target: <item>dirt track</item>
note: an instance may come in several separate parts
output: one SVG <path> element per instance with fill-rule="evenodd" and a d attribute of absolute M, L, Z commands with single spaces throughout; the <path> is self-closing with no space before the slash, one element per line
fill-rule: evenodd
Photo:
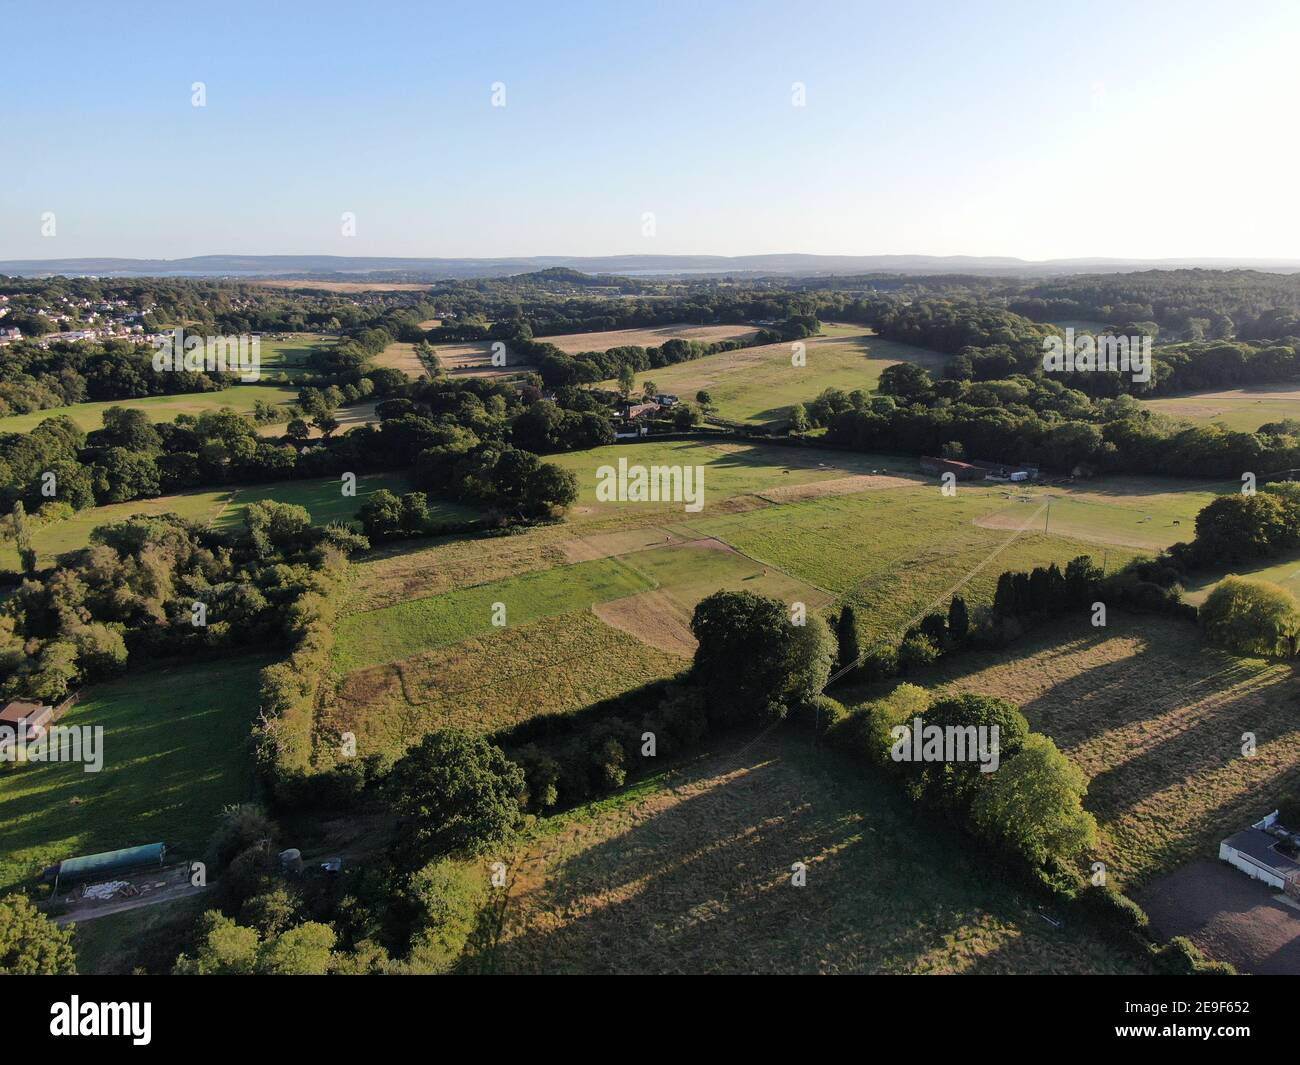
<path fill-rule="evenodd" d="M 1204 859 L 1190 863 L 1137 894 L 1136 901 L 1145 908 L 1161 938 L 1186 935 L 1211 958 L 1230 962 L 1244 973 L 1300 975 L 1300 910 L 1276 898 L 1278 893 L 1223 862 Z"/>

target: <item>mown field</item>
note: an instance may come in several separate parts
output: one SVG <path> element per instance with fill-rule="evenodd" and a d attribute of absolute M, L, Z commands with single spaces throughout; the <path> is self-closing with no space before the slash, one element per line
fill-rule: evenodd
<path fill-rule="evenodd" d="M 178 858 L 200 855 L 224 805 L 251 797 L 254 774 L 248 734 L 258 706 L 258 672 L 268 659 L 247 657 L 217 663 L 176 666 L 141 673 L 88 688 L 59 723 L 65 726 L 103 726 L 103 769 L 87 774 L 78 763 L 0 765 L 0 889 L 13 886 L 63 858 L 158 841 L 166 842 Z"/>
<path fill-rule="evenodd" d="M 508 581 L 484 584 L 435 596 L 405 601 L 375 610 L 349 614 L 339 622 L 336 664 L 341 671 L 398 660 L 419 652 L 461 641 L 494 627 L 495 604 L 503 603 L 505 624 L 520 624 L 648 590 L 652 587 L 638 572 L 614 559 L 602 559 L 561 568 L 530 573 Z"/>
<path fill-rule="evenodd" d="M 742 324 L 698 325 L 687 323 L 678 323 L 666 326 L 544 336 L 537 336 L 537 340 L 551 344 L 570 354 L 595 351 L 605 351 L 611 348 L 624 346 L 657 347 L 672 339 L 694 340 L 703 343 L 713 343 L 721 340 L 750 338 L 757 332 L 756 327 Z"/>
<path fill-rule="evenodd" d="M 0 418 L 0 432 L 28 432 L 46 418 L 66 415 L 85 431 L 101 428 L 103 411 L 109 407 L 122 406 L 145 411 L 153 421 L 170 421 L 180 414 L 194 414 L 228 407 L 240 413 L 250 413 L 258 400 L 273 404 L 285 404 L 295 400 L 298 386 L 294 383 L 303 371 L 307 352 L 324 342 L 324 338 L 301 334 L 278 340 L 264 339 L 261 344 L 261 376 L 258 382 L 242 383 L 217 391 L 121 400 L 89 402 Z"/>
<path fill-rule="evenodd" d="M 822 327 L 825 335 L 805 340 L 806 366 L 792 366 L 792 344 L 788 342 L 722 353 L 637 374 L 635 389 L 639 391 L 649 379 L 660 391 L 675 394 L 693 402 L 697 391 L 708 390 L 720 419 L 768 424 L 786 421 L 791 405 L 812 400 L 827 388 L 873 392 L 885 367 L 898 362 L 913 362 L 938 372 L 947 360 L 936 352 L 875 337 L 866 327 L 830 325 Z M 603 383 L 603 387 L 615 387 L 612 381 Z"/>
<path fill-rule="evenodd" d="M 1142 401 L 1146 407 L 1164 414 L 1202 424 L 1219 423 L 1234 431 L 1253 432 L 1265 424 L 1289 420 L 1300 420 L 1300 389 L 1288 384 L 1263 384 L 1240 389 L 1206 392 Z"/>
<path fill-rule="evenodd" d="M 416 353 L 414 343 L 393 342 L 386 347 L 373 361 L 376 366 L 397 369 L 415 380 L 427 376 L 427 371 Z"/>
<path fill-rule="evenodd" d="M 1032 632 L 998 655 L 964 655 L 942 664 L 924 683 L 1003 696 L 1020 704 L 1032 727 L 1047 734 L 1092 779 L 1085 805 L 1098 818 L 1103 836 L 1097 854 L 1120 884 L 1134 887 L 1158 878 L 1194 857 L 1216 858 L 1219 841 L 1275 809 L 1281 796 L 1300 783 L 1300 682 L 1288 663 L 1234 656 L 1205 645 L 1193 623 L 1156 616 L 1134 616 L 1112 609 L 1105 628 L 1093 628 L 1085 619 Z M 1256 736 L 1255 754 L 1243 755 L 1243 734 Z"/>
<path fill-rule="evenodd" d="M 456 727 L 487 734 L 516 724 L 543 712 L 571 712 L 639 686 L 649 679 L 676 674 L 689 665 L 689 659 L 651 646 L 636 637 L 602 622 L 590 609 L 580 609 L 480 634 L 456 644 L 412 655 L 400 661 L 361 668 L 348 673 L 322 707 L 317 726 L 327 734 L 353 732 L 361 751 L 401 751 L 433 728 Z"/>
<path fill-rule="evenodd" d="M 991 601 L 998 574 L 1089 554 L 1112 570 L 1142 552 L 1190 535 L 1190 518 L 1214 493 L 1203 483 L 1129 479 L 1032 488 L 964 483 L 953 498 L 922 478 L 914 459 L 726 442 L 689 441 L 606 448 L 554 458 L 580 476 L 580 495 L 566 522 L 502 537 L 390 545 L 360 563 L 338 632 L 336 715 L 362 738 L 404 746 L 419 730 L 450 722 L 489 731 L 532 714 L 579 710 L 583 691 L 603 698 L 680 669 L 694 651 L 689 621 L 698 600 L 720 589 L 747 589 L 825 614 L 847 599 L 859 607 L 863 637 L 894 635 L 930 607 L 944 608 L 955 590 L 973 606 Z M 699 515 L 685 512 L 681 503 L 596 502 L 596 468 L 619 460 L 643 464 L 700 464 L 705 470 L 705 507 Z M 491 626 L 492 604 L 506 604 L 507 627 Z M 570 645 L 584 648 L 581 654 L 550 653 Z"/>
<path fill-rule="evenodd" d="M 48 562 L 59 554 L 86 546 L 93 528 L 123 520 L 137 514 L 154 515 L 171 513 L 226 529 L 241 524 L 247 504 L 265 500 L 305 506 L 317 524 L 351 520 L 369 495 L 383 488 L 399 493 L 411 490 L 402 474 L 380 473 L 359 476 L 355 497 L 343 497 L 338 478 L 278 482 L 234 488 L 206 489 L 86 509 L 76 513 L 68 520 L 32 525 L 33 541 L 41 561 Z M 437 503 L 430 506 L 436 517 L 449 521 L 464 520 L 474 515 L 471 509 L 452 503 Z M 9 538 L 0 543 L 0 567 L 15 569 L 18 565 L 17 551 L 10 530 L 4 530 Z"/>
<path fill-rule="evenodd" d="M 1133 961 L 1075 927 L 1054 928 L 1040 917 L 1035 901 L 1012 888 L 976 844 L 907 802 L 869 767 L 808 746 L 808 736 L 785 728 L 750 744 L 734 736 L 680 769 L 664 773 L 612 797 L 541 821 L 507 861 L 509 884 L 497 925 L 463 967 L 469 971 L 524 973 L 1116 973 L 1137 971 Z M 806 886 L 793 887 L 790 868 L 798 861 L 807 865 Z"/>
<path fill-rule="evenodd" d="M 1286 558 L 1254 565 L 1240 565 L 1233 568 L 1235 574 L 1264 580 L 1277 584 L 1300 598 L 1300 557 L 1292 555 Z M 1187 583 L 1185 598 L 1189 602 L 1199 606 L 1225 574 L 1217 571 L 1207 573 L 1197 573 Z"/>

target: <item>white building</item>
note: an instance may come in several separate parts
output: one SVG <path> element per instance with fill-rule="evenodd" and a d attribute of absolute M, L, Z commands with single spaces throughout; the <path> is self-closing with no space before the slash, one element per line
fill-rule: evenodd
<path fill-rule="evenodd" d="M 1278 811 L 1275 810 L 1250 828 L 1237 833 L 1220 844 L 1219 857 L 1251 877 L 1279 890 L 1286 890 L 1289 885 L 1300 883 L 1300 863 L 1278 849 L 1280 844 L 1290 845 L 1293 835 L 1278 823 Z"/>

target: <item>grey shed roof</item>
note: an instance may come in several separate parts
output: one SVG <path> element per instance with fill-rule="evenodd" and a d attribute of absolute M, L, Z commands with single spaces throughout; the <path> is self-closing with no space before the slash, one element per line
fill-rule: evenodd
<path fill-rule="evenodd" d="M 1225 841 L 1228 846 L 1252 858 L 1256 861 L 1284 876 L 1300 870 L 1300 864 L 1280 852 L 1276 848 L 1277 838 L 1262 830 L 1254 827 L 1238 832 Z"/>

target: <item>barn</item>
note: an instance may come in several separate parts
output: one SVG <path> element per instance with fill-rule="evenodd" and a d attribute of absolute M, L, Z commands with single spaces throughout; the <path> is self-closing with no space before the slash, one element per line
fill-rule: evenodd
<path fill-rule="evenodd" d="M 36 731 L 52 721 L 54 711 L 53 707 L 31 700 L 13 700 L 0 709 L 0 728 L 13 737 L 31 738 Z"/>
<path fill-rule="evenodd" d="M 57 895 L 60 886 L 138 871 L 148 868 L 160 868 L 165 861 L 166 847 L 162 842 L 66 859 L 45 871 L 45 878 L 54 882 L 53 892 Z"/>

